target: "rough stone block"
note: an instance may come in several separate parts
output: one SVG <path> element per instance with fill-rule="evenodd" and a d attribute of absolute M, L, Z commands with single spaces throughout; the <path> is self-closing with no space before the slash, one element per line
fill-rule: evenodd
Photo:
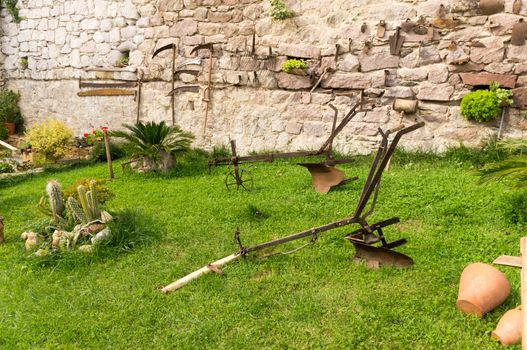
<path fill-rule="evenodd" d="M 355 89 L 366 89 L 371 87 L 371 76 L 367 74 L 357 73 L 337 73 L 330 75 L 321 82 L 321 86 L 324 88 L 332 88 Z"/>
<path fill-rule="evenodd" d="M 429 74 L 428 73 L 428 78 L 429 82 L 437 84 L 443 83 L 447 81 L 448 80 L 449 72 L 447 66 L 443 64 L 438 64 L 434 65 L 431 65 L 427 67 Z"/>
<path fill-rule="evenodd" d="M 279 87 L 281 88 L 293 90 L 307 89 L 310 88 L 312 84 L 310 78 L 306 76 L 300 76 L 292 74 L 284 73 L 277 73 L 277 82 Z"/>
<path fill-rule="evenodd" d="M 359 54 L 359 61 L 362 72 L 367 72 L 375 70 L 379 70 L 389 68 L 394 68 L 398 67 L 399 63 L 399 56 L 391 55 L 388 47 L 375 47 L 370 50 L 368 54 L 363 53 Z"/>
<path fill-rule="evenodd" d="M 277 51 L 278 54 L 293 57 L 311 59 L 309 58 L 315 59 L 319 59 L 321 55 L 320 49 L 314 46 L 310 45 L 302 45 L 280 44 Z"/>
<path fill-rule="evenodd" d="M 418 90 L 417 99 L 421 100 L 436 101 L 449 101 L 454 91 L 454 87 L 447 84 L 434 84 L 427 82 L 423 82 L 418 86 Z"/>
<path fill-rule="evenodd" d="M 460 76 L 464 84 L 475 86 L 488 85 L 494 81 L 499 83 L 502 87 L 509 88 L 514 88 L 516 83 L 516 75 L 508 74 L 497 74 L 485 72 L 478 73 L 460 73 Z"/>
<path fill-rule="evenodd" d="M 472 46 L 470 54 L 470 58 L 472 62 L 479 63 L 483 63 L 488 64 L 494 62 L 501 62 L 503 59 L 505 51 L 503 41 L 503 39 L 499 37 L 491 37 L 487 38 L 484 38 L 478 41 L 477 46 Z"/>

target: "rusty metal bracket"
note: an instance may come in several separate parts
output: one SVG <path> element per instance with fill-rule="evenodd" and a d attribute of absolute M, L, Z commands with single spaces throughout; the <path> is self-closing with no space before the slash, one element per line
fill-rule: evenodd
<path fill-rule="evenodd" d="M 405 39 L 405 37 L 401 35 L 400 31 L 401 29 L 402 28 L 398 27 L 397 26 L 395 34 L 389 37 L 390 54 L 395 55 L 399 55 L 403 44 Z"/>
<path fill-rule="evenodd" d="M 120 88 L 132 88 L 137 86 L 139 84 L 135 81 L 131 81 L 111 82 L 88 82 L 84 81 L 83 82 L 81 78 L 79 78 L 79 88 L 92 88 L 96 89 L 107 88 L 111 89 Z"/>
<path fill-rule="evenodd" d="M 136 91 L 134 90 L 116 89 L 94 89 L 96 90 L 81 91 L 76 94 L 81 97 L 98 96 L 134 96 L 136 95 Z"/>

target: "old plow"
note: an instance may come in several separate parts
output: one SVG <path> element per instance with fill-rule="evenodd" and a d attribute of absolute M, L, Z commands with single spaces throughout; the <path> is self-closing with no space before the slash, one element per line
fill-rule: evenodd
<path fill-rule="evenodd" d="M 304 238 L 312 238 L 306 245 L 316 241 L 320 233 L 353 224 L 359 224 L 360 228 L 346 235 L 345 238 L 351 242 L 355 248 L 354 260 L 365 261 L 369 267 L 391 266 L 401 268 L 412 266 L 414 261 L 409 257 L 392 249 L 407 243 L 406 239 L 400 239 L 392 242 L 388 242 L 383 232 L 383 228 L 399 222 L 399 218 L 395 217 L 372 224 L 368 223 L 367 219 L 373 212 L 378 198 L 380 185 L 382 176 L 402 136 L 422 127 L 425 123 L 421 122 L 410 126 L 397 128 L 392 130 L 383 131 L 379 129 L 382 139 L 372 164 L 354 212 L 351 217 L 310 229 L 268 242 L 249 247 L 244 246 L 241 241 L 239 228 L 235 233 L 235 238 L 239 246 L 239 251 L 233 254 L 212 263 L 162 288 L 162 292 L 168 293 L 181 287 L 204 274 L 211 272 L 222 274 L 221 267 L 230 262 L 251 253 L 282 244 Z M 389 141 L 390 134 L 396 132 L 391 142 Z"/>
<path fill-rule="evenodd" d="M 224 165 L 228 166 L 225 182 L 227 189 L 235 188 L 237 189 L 242 188 L 248 190 L 253 187 L 254 182 L 252 174 L 248 171 L 240 168 L 240 164 L 259 162 L 272 162 L 276 159 L 280 159 L 325 156 L 325 161 L 318 163 L 299 163 L 299 165 L 306 167 L 312 176 L 313 185 L 316 191 L 320 193 L 327 193 L 332 188 L 358 179 L 357 176 L 346 180 L 344 172 L 334 167 L 338 164 L 344 164 L 354 161 L 350 159 L 335 159 L 333 148 L 333 141 L 357 113 L 368 111 L 372 109 L 362 109 L 363 102 L 361 101 L 354 105 L 337 126 L 338 111 L 332 104 L 328 105 L 334 110 L 334 115 L 331 133 L 322 146 L 317 151 L 303 151 L 243 156 L 238 156 L 235 139 L 230 141 L 231 151 L 231 157 L 221 158 L 217 158 L 209 161 L 209 174 L 213 166 Z"/>

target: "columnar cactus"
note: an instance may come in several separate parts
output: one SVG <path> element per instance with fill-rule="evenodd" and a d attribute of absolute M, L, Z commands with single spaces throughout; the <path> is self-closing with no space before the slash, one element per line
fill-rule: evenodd
<path fill-rule="evenodd" d="M 52 180 L 47 183 L 46 189 L 51 209 L 53 215 L 53 219 L 55 223 L 59 223 L 63 216 L 64 210 L 64 206 L 62 197 L 62 193 L 60 185 L 57 181 Z"/>
<path fill-rule="evenodd" d="M 82 185 L 78 186 L 77 190 L 79 197 L 80 204 L 84 213 L 87 223 L 101 218 L 101 212 L 99 206 L 97 195 L 96 185 L 96 181 L 91 181 L 89 186 L 91 191 L 86 192 L 86 188 Z"/>
<path fill-rule="evenodd" d="M 71 212 L 71 213 L 76 220 L 82 223 L 87 223 L 87 219 L 85 214 L 83 210 L 80 207 L 78 203 L 73 197 L 69 197 L 67 201 L 67 204 Z"/>

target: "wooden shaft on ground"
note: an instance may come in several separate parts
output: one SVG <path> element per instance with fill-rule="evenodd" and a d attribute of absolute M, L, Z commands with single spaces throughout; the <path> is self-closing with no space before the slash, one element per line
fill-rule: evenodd
<path fill-rule="evenodd" d="M 0 216 L 0 244 L 4 243 L 5 239 L 4 238 L 4 222 L 3 224 L 4 218 Z"/>
<path fill-rule="evenodd" d="M 106 155 L 108 167 L 110 179 L 113 179 L 114 177 L 112 161 L 111 156 L 110 146 L 110 142 L 108 134 L 106 129 L 103 129 L 104 142 L 105 144 Z"/>
<path fill-rule="evenodd" d="M 177 46 L 173 45 L 172 50 L 172 74 L 171 91 L 173 91 L 175 87 L 175 69 L 176 51 L 176 47 Z M 171 105 L 172 121 L 172 125 L 176 124 L 175 123 L 175 94 L 171 94 Z"/>
<path fill-rule="evenodd" d="M 525 316 L 527 307 L 527 237 L 523 237 L 520 242 L 521 250 L 521 259 L 522 263 L 521 276 L 521 298 L 523 318 L 522 331 L 522 349 L 527 350 L 527 320 Z"/>
<path fill-rule="evenodd" d="M 182 278 L 181 278 L 174 282 L 168 285 L 161 289 L 162 292 L 166 294 L 178 289 L 195 279 L 199 278 L 200 276 L 211 272 L 219 269 L 226 264 L 240 257 L 241 255 L 240 253 L 236 253 L 223 258 L 201 268 Z"/>

